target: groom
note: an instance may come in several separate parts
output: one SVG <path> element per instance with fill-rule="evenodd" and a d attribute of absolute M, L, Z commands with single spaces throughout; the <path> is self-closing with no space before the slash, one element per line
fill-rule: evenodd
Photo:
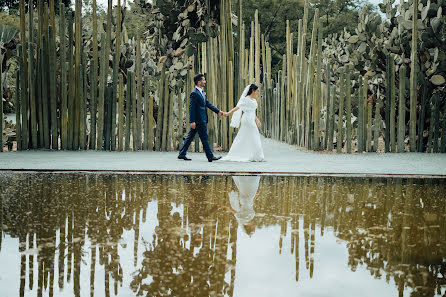
<path fill-rule="evenodd" d="M 190 93 L 190 103 L 189 108 L 191 129 L 189 132 L 179 153 L 178 159 L 189 161 L 192 159 L 187 158 L 186 155 L 188 149 L 197 132 L 198 132 L 200 138 L 207 158 L 209 162 L 218 160 L 222 157 L 215 157 L 212 152 L 208 142 L 207 127 L 208 120 L 206 107 L 210 109 L 221 116 L 227 117 L 228 114 L 219 110 L 208 101 L 203 91 L 206 81 L 203 74 L 198 74 L 194 76 L 195 89 Z"/>

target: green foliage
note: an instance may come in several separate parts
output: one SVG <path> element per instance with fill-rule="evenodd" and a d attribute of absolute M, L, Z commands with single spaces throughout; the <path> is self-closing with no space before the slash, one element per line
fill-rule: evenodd
<path fill-rule="evenodd" d="M 10 11 L 8 12 L 14 11 L 18 11 L 19 9 L 19 4 L 20 0 L 0 0 L 0 11 Z M 55 6 L 55 11 L 57 15 L 59 11 L 59 5 L 60 3 L 64 3 L 66 7 L 70 8 L 71 6 L 71 0 L 54 0 Z M 28 11 L 28 6 L 29 0 L 25 1 L 25 10 Z M 33 7 L 35 8 L 37 5 L 37 0 L 33 0 Z M 48 0 L 44 2 L 49 2 Z"/>
<path fill-rule="evenodd" d="M 243 0 L 243 6 L 244 12 L 243 21 L 246 26 L 247 34 L 249 34 L 251 20 L 254 21 L 254 13 L 257 8 L 259 15 L 261 31 L 265 36 L 265 41 L 268 42 L 272 50 L 272 56 L 273 74 L 277 73 L 281 68 L 282 57 L 285 53 L 286 48 L 285 44 L 286 38 L 286 21 L 289 20 L 292 34 L 294 31 L 294 50 L 297 46 L 298 20 L 303 18 L 303 12 L 304 0 L 283 0 L 279 1 L 263 0 Z M 321 1 L 311 1 L 309 8 L 309 16 L 308 24 L 312 23 L 315 9 L 319 8 L 322 25 L 322 30 L 324 38 L 331 34 L 339 34 L 343 32 L 345 27 L 346 32 L 353 33 L 358 23 L 358 12 L 362 7 L 366 6 L 368 11 L 373 11 L 374 7 L 366 0 L 323 0 Z M 310 47 L 311 28 L 309 26 L 307 34 L 307 51 Z M 232 11 L 236 11 L 238 3 L 235 3 Z M 246 39 L 246 46 L 249 46 L 249 38 Z"/>

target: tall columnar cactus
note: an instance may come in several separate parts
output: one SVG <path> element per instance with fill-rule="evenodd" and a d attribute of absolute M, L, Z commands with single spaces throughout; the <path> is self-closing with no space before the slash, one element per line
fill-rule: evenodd
<path fill-rule="evenodd" d="M 417 88 L 418 74 L 417 70 L 418 64 L 418 53 L 417 49 L 418 43 L 417 39 L 418 37 L 418 0 L 413 0 L 412 21 L 412 33 L 411 56 L 411 63 L 410 86 L 410 114 L 409 137 L 410 151 L 416 151 L 416 117 L 417 95 L 418 91 Z M 422 141 L 422 135 L 419 135 L 419 140 L 417 141 Z"/>
<path fill-rule="evenodd" d="M 106 84 L 107 84 L 106 80 L 108 73 L 107 43 L 106 38 L 104 33 L 101 33 L 101 39 L 100 68 L 99 91 L 99 96 L 97 100 L 98 104 L 97 121 L 97 146 L 96 146 L 98 150 L 102 150 L 104 142 L 103 140 L 104 126 L 104 101 Z"/>
<path fill-rule="evenodd" d="M 396 111 L 396 98 L 395 90 L 396 92 L 395 83 L 395 65 L 394 60 L 392 54 L 390 61 L 390 94 L 390 121 L 389 119 L 390 124 L 389 129 L 390 127 L 390 147 L 392 152 L 396 152 L 396 127 L 395 123 Z"/>
<path fill-rule="evenodd" d="M 90 98 L 91 102 L 90 109 L 90 116 L 91 120 L 90 129 L 90 149 L 96 150 L 97 122 L 97 105 L 98 100 L 97 96 L 98 76 L 98 65 L 100 65 L 99 61 L 98 50 L 98 34 L 97 30 L 98 26 L 97 21 L 97 7 L 96 0 L 92 0 L 92 51 L 92 61 L 95 62 L 90 65 L 91 79 L 91 87 Z"/>
<path fill-rule="evenodd" d="M 374 133 L 373 146 L 373 151 L 378 151 L 379 143 L 380 130 L 381 120 L 380 109 L 382 105 L 382 101 L 380 97 L 379 90 L 380 89 L 378 89 L 376 97 L 375 111 L 374 124 L 374 130 L 373 135 Z"/>
<path fill-rule="evenodd" d="M 343 67 L 340 71 L 339 86 L 339 95 L 338 99 L 339 103 L 337 128 L 337 153 L 342 153 L 343 143 L 343 116 L 344 110 L 345 88 L 345 70 Z"/>
<path fill-rule="evenodd" d="M 314 145 L 313 149 L 318 150 L 320 147 L 319 142 L 320 144 L 320 136 L 319 125 L 320 119 L 321 99 L 322 91 L 321 93 L 322 67 L 322 30 L 319 24 L 318 35 L 317 60 L 316 63 L 316 76 L 314 85 L 313 108 L 314 135 L 313 144 Z"/>
<path fill-rule="evenodd" d="M 66 60 L 67 56 L 66 43 L 66 36 L 65 7 L 62 2 L 59 7 L 59 11 L 60 19 L 59 24 L 60 46 L 60 99 L 61 103 L 60 110 L 61 123 L 60 127 L 61 145 L 61 149 L 67 149 L 67 131 L 68 125 L 67 102 L 67 65 Z M 96 85 L 92 84 L 92 89 Z M 71 48 L 71 45 L 68 46 Z"/>
<path fill-rule="evenodd" d="M 57 114 L 57 110 L 56 75 L 56 69 L 55 65 L 56 57 L 56 52 L 53 41 L 52 43 L 54 34 L 53 27 L 49 26 L 48 30 L 49 34 L 49 40 L 48 38 L 49 44 L 49 74 L 50 108 L 51 130 L 51 134 L 52 138 L 51 145 L 52 149 L 57 150 L 58 148 L 58 135 Z"/>
<path fill-rule="evenodd" d="M 122 74 L 119 75 L 118 97 L 118 151 L 123 151 L 124 149 L 125 142 L 124 141 L 124 125 L 125 121 L 124 112 L 124 79 Z"/>
<path fill-rule="evenodd" d="M 20 72 L 19 69 L 16 73 L 16 81 L 15 85 L 16 89 L 15 98 L 16 118 L 16 137 L 17 149 L 19 152 L 22 148 L 21 124 L 21 100 L 20 95 L 21 97 L 20 84 Z"/>
<path fill-rule="evenodd" d="M 31 144 L 33 149 L 37 149 L 38 145 L 37 141 L 38 137 L 37 132 L 37 108 L 36 103 L 35 80 L 35 69 L 34 48 L 34 44 L 30 42 L 28 45 L 28 55 L 29 53 L 28 60 L 29 65 L 28 74 L 28 79 L 29 97 L 30 111 L 31 133 Z"/>
<path fill-rule="evenodd" d="M 391 132 L 390 124 L 391 102 L 391 91 L 394 86 L 392 84 L 392 60 L 390 55 L 386 55 L 386 82 L 385 115 L 385 126 L 386 124 L 385 133 L 385 151 L 386 153 L 390 152 L 390 136 Z"/>
<path fill-rule="evenodd" d="M 346 149 L 347 153 L 351 153 L 352 151 L 352 128 L 351 115 L 352 111 L 351 96 L 351 75 L 350 66 L 346 64 L 346 72 L 345 95 L 346 117 Z"/>
<path fill-rule="evenodd" d="M 363 106 L 364 104 L 362 92 L 363 84 L 362 76 L 359 76 L 359 80 L 358 99 L 358 137 L 357 142 L 358 148 L 358 152 L 361 153 L 364 151 L 363 142 L 364 137 L 363 133 L 364 129 L 363 130 L 365 118 L 364 115 L 364 110 Z"/>
<path fill-rule="evenodd" d="M 138 34 L 137 38 L 136 55 L 136 66 L 137 88 L 136 98 L 137 106 L 137 116 L 136 127 L 137 131 L 136 144 L 137 142 L 136 149 L 141 151 L 142 142 L 141 135 L 142 129 L 141 125 L 142 111 L 142 106 L 143 98 L 142 100 L 143 89 L 142 91 L 143 85 L 142 67 L 141 60 L 141 42 Z"/>
<path fill-rule="evenodd" d="M 405 152 L 405 140 L 406 122 L 405 118 L 406 114 L 406 106 L 405 102 L 406 96 L 406 66 L 403 64 L 399 70 L 399 85 L 398 108 L 398 131 L 397 135 L 398 139 L 397 144 L 398 142 L 398 152 L 400 153 Z"/>
<path fill-rule="evenodd" d="M 319 11 L 317 8 L 315 11 L 314 17 L 312 34 L 309 61 L 307 83 L 307 87 L 306 96 L 309 100 L 306 100 L 306 114 L 305 133 L 305 137 L 306 141 L 305 146 L 311 150 L 311 126 L 313 122 L 312 119 L 311 108 L 314 88 L 313 90 L 315 75 L 316 52 L 317 50 L 317 34 L 319 26 Z"/>

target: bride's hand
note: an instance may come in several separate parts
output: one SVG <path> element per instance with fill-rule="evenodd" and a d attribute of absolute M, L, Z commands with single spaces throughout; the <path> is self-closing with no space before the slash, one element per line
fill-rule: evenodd
<path fill-rule="evenodd" d="M 259 128 L 261 128 L 261 122 L 257 119 L 256 118 L 256 123 Z"/>

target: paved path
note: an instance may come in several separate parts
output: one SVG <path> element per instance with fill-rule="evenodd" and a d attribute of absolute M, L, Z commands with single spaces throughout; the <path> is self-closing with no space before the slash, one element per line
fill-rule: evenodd
<path fill-rule="evenodd" d="M 322 175 L 385 176 L 390 175 L 413 176 L 433 176 L 446 178 L 446 154 L 407 153 L 401 154 L 378 154 L 374 153 L 354 154 L 338 154 L 301 151 L 292 146 L 268 139 L 262 139 L 266 161 L 255 163 L 218 162 L 208 163 L 204 153 L 188 153 L 188 157 L 194 159 L 190 162 L 177 160 L 177 152 L 135 152 L 59 151 L 55 152 L 47 151 L 37 151 L 0 153 L 0 170 L 34 170 L 61 171 L 66 170 L 87 171 L 175 172 L 206 173 L 218 174 L 223 173 L 254 173 L 296 175 Z"/>

